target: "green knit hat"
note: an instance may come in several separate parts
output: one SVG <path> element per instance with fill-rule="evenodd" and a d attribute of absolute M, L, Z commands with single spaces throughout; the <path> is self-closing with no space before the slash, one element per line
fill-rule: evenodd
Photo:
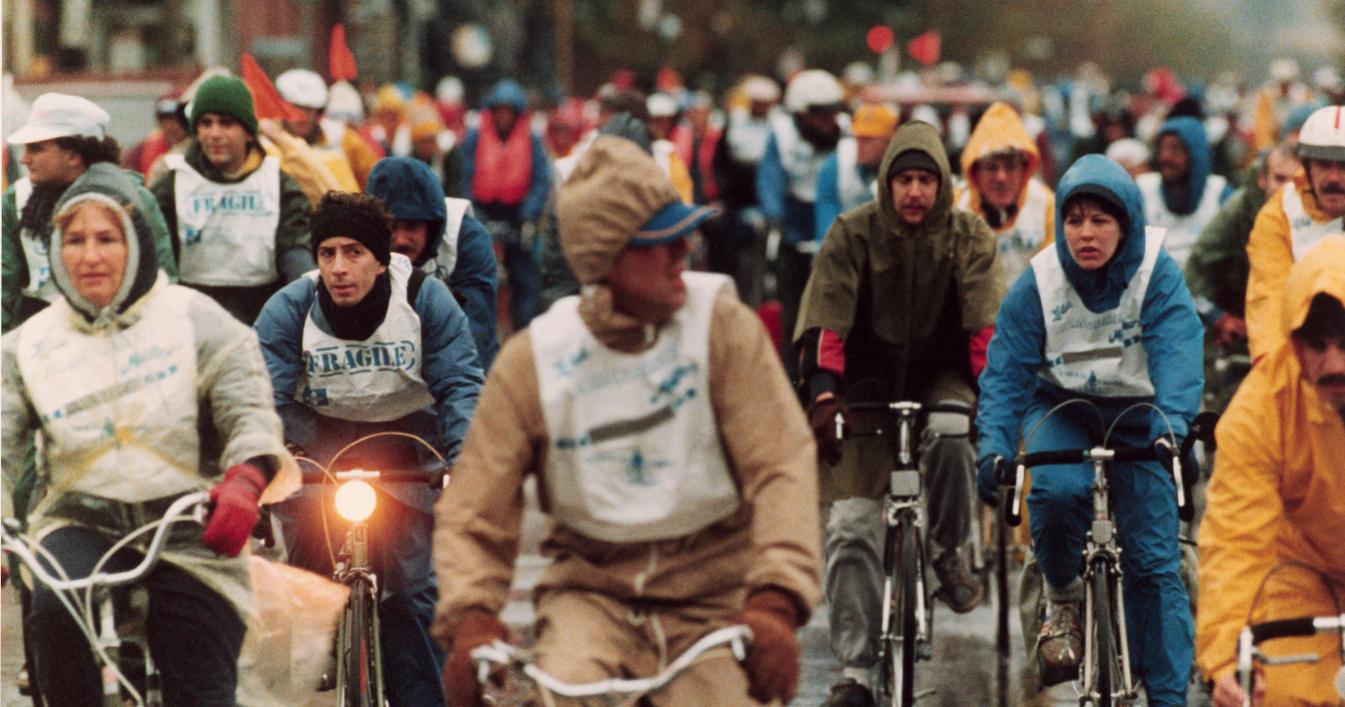
<path fill-rule="evenodd" d="M 237 118 L 251 135 L 256 136 L 258 128 L 251 93 L 241 79 L 230 76 L 215 76 L 202 83 L 197 89 L 191 103 L 190 110 L 191 127 L 194 133 L 199 117 L 210 112 L 227 114 Z"/>

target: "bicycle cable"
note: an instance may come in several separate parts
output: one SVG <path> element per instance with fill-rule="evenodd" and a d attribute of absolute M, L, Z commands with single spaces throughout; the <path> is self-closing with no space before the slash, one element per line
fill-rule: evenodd
<path fill-rule="evenodd" d="M 1071 398 L 1057 404 L 1041 417 L 1024 438 L 1022 449 L 1026 450 L 1029 444 L 1035 437 L 1042 425 L 1052 416 L 1069 405 L 1076 404 L 1084 405 L 1092 409 L 1097 416 L 1100 429 L 1105 426 L 1105 419 L 1099 407 L 1091 401 L 1083 398 Z"/>

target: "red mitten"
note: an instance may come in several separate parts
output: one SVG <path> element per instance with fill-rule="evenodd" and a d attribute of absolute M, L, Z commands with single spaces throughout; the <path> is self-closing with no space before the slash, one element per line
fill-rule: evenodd
<path fill-rule="evenodd" d="M 748 599 L 741 612 L 734 617 L 733 622 L 747 626 L 753 631 L 753 643 L 748 652 L 745 666 L 750 685 L 749 696 L 765 704 L 777 699 L 782 704 L 790 702 L 795 693 L 800 673 L 800 654 L 795 635 L 799 621 L 798 610 L 793 600 L 780 589 L 766 588 L 755 592 Z"/>
<path fill-rule="evenodd" d="M 450 654 L 443 668 L 443 688 L 449 707 L 478 707 L 484 705 L 481 686 L 477 678 L 477 667 L 470 654 L 475 648 L 492 643 L 496 640 L 507 640 L 507 630 L 496 615 L 480 610 L 474 610 L 465 615 L 455 632 Z"/>
<path fill-rule="evenodd" d="M 259 517 L 258 500 L 267 483 L 265 475 L 258 467 L 249 463 L 241 463 L 231 467 L 226 471 L 224 480 L 211 489 L 210 496 L 213 507 L 207 522 L 203 539 L 204 545 L 218 554 L 234 557 L 240 553 Z"/>

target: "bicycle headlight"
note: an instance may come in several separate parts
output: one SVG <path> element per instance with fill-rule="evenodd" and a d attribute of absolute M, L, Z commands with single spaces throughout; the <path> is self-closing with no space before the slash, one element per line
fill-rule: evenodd
<path fill-rule="evenodd" d="M 376 495 L 374 490 L 367 482 L 360 480 L 351 480 L 343 483 L 337 490 L 335 497 L 335 505 L 338 513 L 347 520 L 353 522 L 360 522 L 366 520 L 374 511 L 376 504 Z"/>

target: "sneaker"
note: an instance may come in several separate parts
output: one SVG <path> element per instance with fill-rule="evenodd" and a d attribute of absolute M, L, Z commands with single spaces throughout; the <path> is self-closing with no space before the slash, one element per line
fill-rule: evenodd
<path fill-rule="evenodd" d="M 980 602 L 982 595 L 982 588 L 980 582 L 970 574 L 966 563 L 958 550 L 951 550 L 944 553 L 934 563 L 934 568 L 941 585 L 937 594 L 955 613 L 966 613 L 972 611 Z"/>
<path fill-rule="evenodd" d="M 1077 676 L 1082 652 L 1083 637 L 1079 612 L 1079 604 L 1072 602 L 1050 604 L 1047 620 L 1042 625 L 1038 635 L 1036 654 L 1043 688 L 1073 679 Z"/>
<path fill-rule="evenodd" d="M 873 694 L 868 687 L 860 683 L 853 678 L 847 678 L 832 686 L 828 698 L 820 707 L 875 707 L 875 701 Z"/>

